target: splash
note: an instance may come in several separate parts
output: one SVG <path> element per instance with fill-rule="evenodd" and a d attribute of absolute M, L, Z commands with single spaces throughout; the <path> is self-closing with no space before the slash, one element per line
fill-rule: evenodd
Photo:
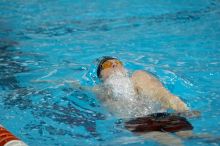
<path fill-rule="evenodd" d="M 108 79 L 106 79 L 104 83 L 103 82 L 105 100 L 103 100 L 104 104 L 112 113 L 112 114 L 122 118 L 125 118 L 138 117 L 146 115 L 157 112 L 162 111 L 159 103 L 155 101 L 154 101 L 150 98 L 145 96 L 139 95 L 135 92 L 135 89 L 132 81 L 129 77 L 127 73 L 122 73 L 118 71 L 115 72 L 115 73 L 111 75 Z"/>
<path fill-rule="evenodd" d="M 112 90 L 108 90 L 108 94 L 112 96 L 110 97 L 114 100 L 126 100 L 133 101 L 136 95 L 134 89 L 134 87 L 132 82 L 129 77 L 128 79 L 127 73 L 123 73 L 119 71 L 117 71 L 109 77 L 104 83 L 104 87 L 107 89 L 111 89 Z"/>

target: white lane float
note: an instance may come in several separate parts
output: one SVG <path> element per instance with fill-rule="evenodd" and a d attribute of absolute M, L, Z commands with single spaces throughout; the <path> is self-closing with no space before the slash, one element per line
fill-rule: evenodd
<path fill-rule="evenodd" d="M 15 136 L 5 128 L 1 125 L 0 126 L 0 146 L 29 146 Z"/>

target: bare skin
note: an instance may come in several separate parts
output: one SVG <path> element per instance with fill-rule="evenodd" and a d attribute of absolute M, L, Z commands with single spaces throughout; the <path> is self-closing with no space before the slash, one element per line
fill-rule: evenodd
<path fill-rule="evenodd" d="M 172 94 L 164 87 L 160 81 L 150 74 L 144 71 L 143 71 L 139 70 L 141 71 L 136 71 L 132 76 L 132 78 L 131 78 L 136 89 L 138 93 L 138 94 L 142 94 L 148 97 L 150 97 L 157 101 L 160 101 L 163 108 L 168 109 L 172 109 L 178 112 L 183 112 L 188 110 L 188 109 L 185 103 L 178 97 Z"/>
<path fill-rule="evenodd" d="M 183 112 L 188 110 L 188 109 L 185 103 L 178 97 L 172 94 L 164 87 L 160 81 L 150 74 L 144 71 L 139 70 L 139 71 L 134 72 L 131 78 L 132 81 L 137 95 L 140 95 L 144 96 L 149 97 L 156 101 L 160 101 L 161 104 L 163 108 L 168 109 L 172 109 L 178 112 Z M 104 83 L 106 79 L 117 70 L 117 71 L 121 71 L 123 73 L 125 72 L 125 68 L 120 64 L 117 64 L 117 60 L 109 60 L 107 61 L 112 62 L 112 67 L 105 69 L 104 68 L 101 72 L 101 81 L 102 79 Z"/>

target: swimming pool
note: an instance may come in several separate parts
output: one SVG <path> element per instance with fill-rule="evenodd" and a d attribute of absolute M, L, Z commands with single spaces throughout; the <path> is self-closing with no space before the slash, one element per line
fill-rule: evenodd
<path fill-rule="evenodd" d="M 36 146 L 57 145 L 67 146 L 76 145 L 133 145 L 158 145 L 158 143 L 150 140 L 145 140 L 125 130 L 117 117 L 109 116 L 109 112 L 105 109 L 93 93 L 83 91 L 74 88 L 68 84 L 62 84 L 60 80 L 78 80 L 84 85 L 94 85 L 96 81 L 95 66 L 95 60 L 103 55 L 115 56 L 121 59 L 130 71 L 141 69 L 151 72 L 157 76 L 171 92 L 181 97 L 191 109 L 202 111 L 202 118 L 189 120 L 194 126 L 194 133 L 209 133 L 215 135 L 220 135 L 220 117 L 219 99 L 220 94 L 220 0 L 184 0 L 178 1 L 166 0 L 146 1 L 142 0 L 138 1 L 125 0 L 119 1 L 106 1 L 102 0 L 94 1 L 75 0 L 45 1 L 36 0 L 14 1 L 1 0 L 0 5 L 0 116 L 0 123 L 17 136 L 30 145 Z M 197 139 L 183 140 L 185 145 L 219 145 L 220 141 Z M 37 83 L 33 80 L 50 80 L 54 83 Z"/>

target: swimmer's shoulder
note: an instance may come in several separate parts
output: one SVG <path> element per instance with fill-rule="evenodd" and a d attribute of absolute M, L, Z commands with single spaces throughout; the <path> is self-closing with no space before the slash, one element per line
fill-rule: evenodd
<path fill-rule="evenodd" d="M 138 83 L 142 82 L 149 83 L 147 82 L 152 83 L 161 84 L 161 83 L 154 74 L 151 73 L 143 70 L 139 70 L 135 71 L 132 75 L 131 78 L 134 83 Z"/>
<path fill-rule="evenodd" d="M 155 95 L 156 98 L 158 96 L 154 94 L 158 93 L 153 91 L 164 90 L 163 88 L 164 88 L 161 82 L 154 76 L 150 73 L 146 71 L 140 70 L 137 71 L 135 71 L 132 76 L 131 79 L 133 83 L 134 87 L 138 94 L 144 94 L 146 96 Z"/>
<path fill-rule="evenodd" d="M 143 70 L 139 70 L 135 71 L 132 75 L 132 78 L 140 78 L 145 77 L 157 79 L 156 75 L 150 72 Z"/>

